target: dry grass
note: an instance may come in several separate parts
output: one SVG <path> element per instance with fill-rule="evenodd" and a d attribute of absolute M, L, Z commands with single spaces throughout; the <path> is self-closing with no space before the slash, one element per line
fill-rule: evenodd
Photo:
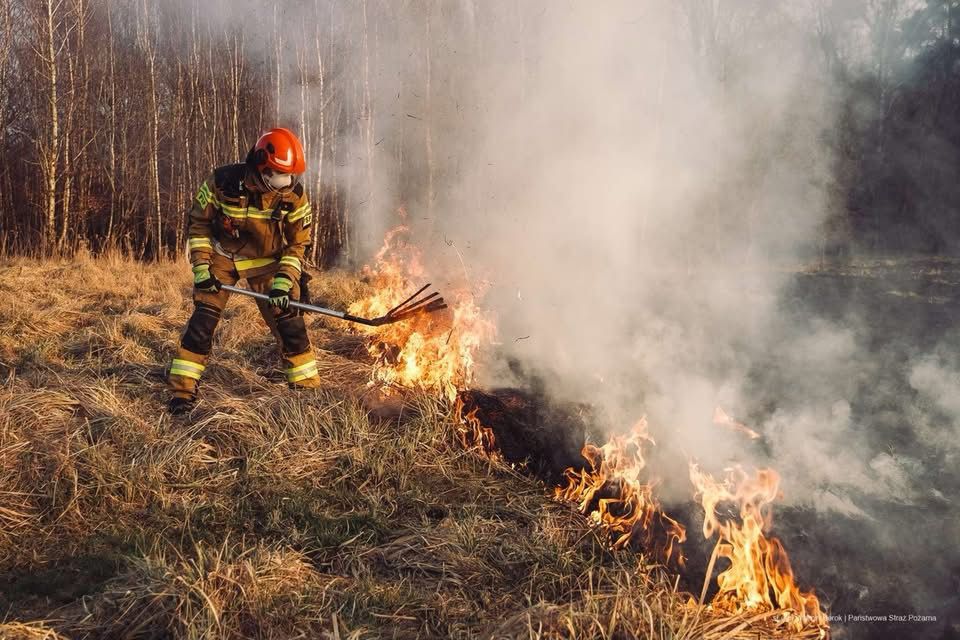
<path fill-rule="evenodd" d="M 724 638 L 789 637 L 769 624 L 722 616 L 688 605 L 667 576 L 626 554 L 608 552 L 572 509 L 549 500 L 544 487 L 510 469 L 460 449 L 449 406 L 425 394 L 407 393 L 399 415 L 370 411 L 369 366 L 360 340 L 334 321 L 319 319 L 309 322 L 325 386 L 320 392 L 291 392 L 284 386 L 274 344 L 250 301 L 234 300 L 228 307 L 199 403 L 192 416 L 172 418 L 163 412 L 165 369 L 190 311 L 188 270 L 181 264 L 142 265 L 118 257 L 42 263 L 18 258 L 0 263 L 0 597 L 0 638 L 557 638 Z M 313 281 L 317 299 L 341 307 L 362 292 L 364 284 L 344 274 L 328 274 Z"/>

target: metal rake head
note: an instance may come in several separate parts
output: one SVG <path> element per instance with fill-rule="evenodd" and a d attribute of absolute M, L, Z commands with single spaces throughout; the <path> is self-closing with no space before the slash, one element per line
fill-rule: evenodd
<path fill-rule="evenodd" d="M 417 315 L 435 312 L 447 308 L 445 301 L 436 291 L 426 295 L 421 295 L 432 285 L 428 283 L 395 307 L 382 316 L 371 321 L 378 326 L 402 321 Z"/>

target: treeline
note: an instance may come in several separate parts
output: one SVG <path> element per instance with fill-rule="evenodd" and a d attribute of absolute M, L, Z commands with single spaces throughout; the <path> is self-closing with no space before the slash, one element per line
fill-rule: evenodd
<path fill-rule="evenodd" d="M 263 3 L 255 15 L 248 10 L 253 4 L 194 0 L 6 0 L 0 8 L 0 140 L 4 161 L 0 165 L 0 226 L 3 251 L 18 253 L 67 254 L 84 245 L 94 252 L 115 246 L 144 258 L 182 253 L 185 240 L 184 217 L 199 182 L 216 166 L 241 160 L 261 130 L 280 124 L 300 132 L 310 157 L 306 182 L 318 215 L 312 259 L 327 264 L 350 245 L 348 221 L 352 212 L 344 194 L 358 176 L 338 174 L 353 146 L 344 137 L 363 136 L 363 119 L 369 112 L 369 78 L 342 79 L 342 47 L 350 45 L 337 35 L 354 28 L 363 35 L 365 25 L 343 24 L 357 12 L 342 12 L 337 2 Z"/>
<path fill-rule="evenodd" d="M 114 246 L 145 258 L 183 252 L 185 214 L 199 181 L 216 165 L 241 160 L 260 131 L 279 124 L 300 131 L 310 156 L 306 182 L 317 210 L 312 260 L 324 264 L 355 255 L 365 215 L 372 221 L 385 209 L 416 202 L 428 217 L 451 163 L 438 160 L 472 124 L 461 114 L 482 105 L 482 87 L 471 84 L 472 67 L 493 60 L 512 72 L 494 89 L 524 95 L 524 74 L 537 72 L 524 50 L 546 8 L 507 3 L 367 0 L 274 0 L 5 0 L 0 12 L 0 252 L 68 254 L 83 246 L 95 252 Z M 823 76 L 833 84 L 839 121 L 828 133 L 835 166 L 828 186 L 832 210 L 822 233 L 823 253 L 918 251 L 950 253 L 960 250 L 960 0 L 819 0 L 797 25 L 819 44 Z M 721 42 L 724 26 L 782 8 L 749 0 L 685 0 L 677 5 L 690 39 L 703 43 L 701 56 L 720 59 L 731 43 Z M 730 73 L 721 59 L 717 73 Z M 454 162 L 470 161 L 464 152 Z"/>
<path fill-rule="evenodd" d="M 827 2 L 818 12 L 817 33 L 827 70 L 834 76 L 839 92 L 840 118 L 830 143 L 835 155 L 834 207 L 825 234 L 833 252 L 845 253 L 854 250 L 884 253 L 908 251 L 941 254 L 960 254 L 960 2 L 953 0 L 866 0 L 857 12 L 850 12 L 850 2 Z"/>

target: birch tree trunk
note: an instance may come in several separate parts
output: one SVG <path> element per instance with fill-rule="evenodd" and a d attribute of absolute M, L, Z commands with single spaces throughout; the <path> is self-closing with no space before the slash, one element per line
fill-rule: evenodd
<path fill-rule="evenodd" d="M 145 56 L 148 67 L 149 96 L 149 155 L 148 168 L 150 183 L 150 212 L 154 227 L 154 255 L 157 259 L 163 255 L 163 237 L 160 201 L 159 172 L 159 112 L 157 99 L 156 70 L 157 45 L 154 40 L 156 30 L 151 28 L 151 17 L 147 0 L 142 0 L 143 19 L 140 25 L 141 29 L 138 34 L 141 48 Z"/>
<path fill-rule="evenodd" d="M 8 2 L 0 6 L 0 23 L 2 27 L 0 38 L 0 89 L 8 85 L 8 67 L 13 34 L 12 27 L 13 23 L 11 8 Z M 13 194 L 10 185 L 10 168 L 8 163 L 0 163 L 0 223 L 6 231 L 12 229 L 12 211 Z M 9 95 L 0 90 L 0 126 L 5 127 L 7 120 Z M 9 244 L 12 239 L 7 232 L 1 240 L 3 243 L 0 247 L 0 253 L 11 250 Z"/>
<path fill-rule="evenodd" d="M 370 85 L 370 56 L 368 10 L 367 0 L 362 0 L 363 35 L 362 39 L 363 61 L 362 122 L 362 129 L 366 152 L 366 170 L 365 221 L 367 230 L 371 229 L 372 218 L 376 211 L 374 199 L 373 144 L 373 118 L 372 97 Z"/>
<path fill-rule="evenodd" d="M 302 25 L 300 41 L 297 44 L 297 49 L 296 54 L 299 74 L 300 94 L 299 133 L 301 140 L 308 144 L 310 138 L 309 121 L 307 115 L 307 89 L 309 82 L 309 64 L 307 58 L 308 49 L 307 44 L 305 27 Z"/>
<path fill-rule="evenodd" d="M 44 212 L 45 216 L 42 240 L 42 250 L 44 254 L 51 254 L 54 248 L 56 216 L 58 172 L 60 145 L 59 110 L 57 84 L 57 49 L 55 45 L 56 21 L 56 12 L 54 0 L 43 0 L 45 13 L 44 28 L 45 49 L 40 58 L 45 66 L 48 85 L 47 107 L 50 118 L 46 145 L 40 149 L 41 166 L 44 177 Z"/>
<path fill-rule="evenodd" d="M 89 243 L 92 238 L 87 238 L 88 217 L 91 187 L 91 173 L 87 168 L 90 164 L 83 162 L 82 155 L 94 139 L 100 135 L 100 131 L 91 124 L 91 111 L 89 107 L 91 57 L 87 55 L 86 32 L 87 21 L 89 17 L 89 5 L 87 0 L 76 0 L 75 11 L 77 18 L 77 48 L 82 53 L 79 65 L 80 80 L 76 100 L 80 108 L 80 121 L 86 124 L 79 129 L 81 135 L 78 161 L 74 163 L 77 168 L 77 208 L 73 233 L 73 239 L 70 245 L 70 250 L 75 250 L 81 240 Z"/>
<path fill-rule="evenodd" d="M 108 179 L 110 187 L 110 194 L 109 215 L 106 232 L 105 246 L 113 246 L 114 242 L 113 236 L 115 215 L 118 203 L 117 174 L 117 117 L 116 88 L 116 57 L 114 47 L 114 37 L 112 7 L 108 5 L 106 11 L 108 22 L 109 46 L 109 93 L 110 111 L 108 141 Z"/>
<path fill-rule="evenodd" d="M 276 110 L 275 123 L 281 122 L 281 84 L 282 68 L 281 64 L 282 56 L 282 40 L 281 31 L 279 25 L 278 9 L 279 5 L 275 1 L 274 8 L 274 44 L 275 66 L 275 86 L 276 90 L 275 97 L 275 108 Z"/>
<path fill-rule="evenodd" d="M 190 145 L 186 144 L 183 148 L 185 163 L 170 162 L 168 183 L 170 187 L 170 191 L 168 195 L 168 208 L 173 211 L 183 211 L 183 204 L 186 200 L 184 185 L 185 174 L 184 167 L 189 165 Z M 178 61 L 176 91 L 172 107 L 173 111 L 170 124 L 173 131 L 183 131 L 185 136 L 189 130 L 188 124 L 185 114 L 186 108 L 184 71 L 182 62 Z M 173 253 L 175 258 L 181 257 L 185 246 L 183 215 L 178 217 L 174 232 L 174 240 Z"/>
<path fill-rule="evenodd" d="M 234 153 L 241 158 L 243 151 L 240 144 L 240 128 L 241 94 L 243 71 L 242 38 L 236 31 L 233 35 L 232 62 L 230 70 L 230 78 L 232 94 L 231 145 Z"/>
<path fill-rule="evenodd" d="M 57 251 L 63 255 L 65 249 L 65 245 L 71 220 L 73 170 L 71 141 L 74 136 L 74 120 L 77 102 L 76 97 L 76 77 L 74 56 L 67 56 L 67 66 L 70 90 L 63 134 L 63 183 L 61 205 L 62 212 L 60 233 L 57 242 Z"/>
<path fill-rule="evenodd" d="M 319 148 L 315 153 L 317 167 L 312 197 L 315 201 L 314 206 L 316 210 L 315 218 L 323 223 L 327 220 L 326 216 L 321 215 L 325 206 L 322 188 L 323 172 L 323 165 L 326 148 L 325 113 L 326 108 L 325 81 L 321 35 L 320 7 L 319 0 L 315 0 L 316 21 L 315 42 L 317 61 L 320 106 L 319 111 Z M 311 259 L 314 264 L 318 264 L 319 246 L 326 240 L 318 237 L 321 224 L 316 224 L 313 230 L 313 243 L 311 249 Z"/>

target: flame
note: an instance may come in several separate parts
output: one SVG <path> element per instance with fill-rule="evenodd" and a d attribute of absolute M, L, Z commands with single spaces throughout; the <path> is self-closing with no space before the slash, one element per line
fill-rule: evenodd
<path fill-rule="evenodd" d="M 714 411 L 713 422 L 716 426 L 722 426 L 745 435 L 751 439 L 760 439 L 760 434 L 741 423 L 736 421 L 731 417 L 720 407 L 716 407 Z"/>
<path fill-rule="evenodd" d="M 482 346 L 491 340 L 495 334 L 493 325 L 476 304 L 474 296 L 465 282 L 459 289 L 443 293 L 450 310 L 444 312 L 421 315 L 406 321 L 377 327 L 362 327 L 372 336 L 367 349 L 375 359 L 373 380 L 383 384 L 426 389 L 440 393 L 450 401 L 454 401 L 458 390 L 469 388 L 473 380 L 477 355 Z M 381 316 L 405 299 L 423 278 L 426 271 L 422 263 L 420 251 L 406 241 L 410 229 L 401 224 L 388 233 L 372 264 L 364 267 L 363 275 L 373 286 L 376 293 L 349 306 L 349 314 L 370 317 Z"/>
<path fill-rule="evenodd" d="M 719 590 L 709 607 L 735 614 L 758 609 L 783 611 L 786 622 L 798 630 L 816 625 L 823 632 L 830 627 L 815 594 L 798 589 L 787 554 L 779 539 L 763 534 L 769 529 L 773 501 L 779 496 L 779 476 L 771 469 L 759 470 L 753 478 L 740 469 L 734 469 L 720 482 L 690 462 L 690 477 L 705 513 L 703 528 L 705 539 L 717 535 L 716 558 L 724 558 L 731 564 L 717 576 Z M 362 329 L 370 334 L 368 349 L 375 359 L 372 382 L 436 391 L 453 403 L 455 428 L 462 446 L 501 461 L 493 431 L 479 421 L 476 408 L 466 413 L 457 392 L 471 388 L 478 351 L 495 337 L 494 325 L 480 310 L 467 283 L 445 295 L 450 308 L 447 312 L 422 315 L 405 322 Z M 602 446 L 586 443 L 581 451 L 589 469 L 568 468 L 564 475 L 565 484 L 554 489 L 556 499 L 574 502 L 593 524 L 609 533 L 614 549 L 637 543 L 658 561 L 684 563 L 680 547 L 686 538 L 685 528 L 664 512 L 654 494 L 654 484 L 646 478 L 644 448 L 654 444 L 645 418 L 637 422 L 628 434 L 615 436 Z M 376 293 L 350 306 L 350 314 L 374 317 L 384 314 L 407 297 L 426 274 L 419 251 L 405 240 L 410 230 L 402 224 L 389 232 L 372 265 L 363 268 L 363 275 L 373 286 Z M 717 408 L 713 414 L 714 423 L 755 439 L 761 436 Z M 736 506 L 737 516 L 721 517 L 720 506 Z"/>
<path fill-rule="evenodd" d="M 480 407 L 475 407 L 464 415 L 464 401 L 458 396 L 454 406 L 454 420 L 458 438 L 465 449 L 479 452 L 485 457 L 495 460 L 504 460 L 497 447 L 495 435 L 492 429 L 483 425 L 477 415 Z"/>
<path fill-rule="evenodd" d="M 615 436 L 600 448 L 587 442 L 581 452 L 591 469 L 568 468 L 565 472 L 566 485 L 555 489 L 554 494 L 557 499 L 578 503 L 581 513 L 588 514 L 592 522 L 612 534 L 613 548 L 623 548 L 634 540 L 647 549 L 659 560 L 668 561 L 675 556 L 678 563 L 684 562 L 678 545 L 684 541 L 686 535 L 683 527 L 664 513 L 653 495 L 653 485 L 640 479 L 646 464 L 643 454 L 643 446 L 654 443 L 648 433 L 646 418 L 636 423 L 629 434 Z"/>
<path fill-rule="evenodd" d="M 705 511 L 703 530 L 706 539 L 718 535 L 716 557 L 727 559 L 731 564 L 717 578 L 718 592 L 711 603 L 711 608 L 735 614 L 758 609 L 781 611 L 783 620 L 797 631 L 819 626 L 822 638 L 830 624 L 814 593 L 801 591 L 796 584 L 786 550 L 777 538 L 764 535 L 771 525 L 772 502 L 779 496 L 779 475 L 771 469 L 761 470 L 752 478 L 741 469 L 733 469 L 725 482 L 718 482 L 690 462 L 690 477 L 696 489 L 696 494 Z M 576 502 L 581 512 L 589 515 L 594 524 L 610 532 L 614 548 L 621 548 L 634 541 L 653 551 L 654 557 L 666 563 L 675 558 L 681 567 L 684 559 L 679 547 L 685 540 L 685 528 L 666 514 L 653 494 L 654 484 L 642 479 L 645 466 L 644 447 L 655 444 L 649 434 L 646 419 L 641 419 L 627 435 L 615 435 L 602 447 L 587 443 L 581 451 L 590 469 L 566 469 L 566 484 L 553 490 L 556 498 Z M 735 506 L 740 519 L 721 516 L 722 507 Z M 738 424 L 721 413 L 720 423 Z"/>
<path fill-rule="evenodd" d="M 771 524 L 772 503 L 779 495 L 779 475 L 771 469 L 760 469 L 751 477 L 739 467 L 729 470 L 724 481 L 717 481 L 691 461 L 690 476 L 704 511 L 703 533 L 706 539 L 718 534 L 717 557 L 729 560 L 730 564 L 717 578 L 719 590 L 712 602 L 713 607 L 735 613 L 757 608 L 768 609 L 777 608 L 789 613 L 793 626 L 798 630 L 813 623 L 821 627 L 827 627 L 827 620 L 814 593 L 804 593 L 797 587 L 786 551 L 778 538 L 763 535 Z M 722 517 L 719 512 L 725 503 L 737 507 L 738 517 Z"/>

